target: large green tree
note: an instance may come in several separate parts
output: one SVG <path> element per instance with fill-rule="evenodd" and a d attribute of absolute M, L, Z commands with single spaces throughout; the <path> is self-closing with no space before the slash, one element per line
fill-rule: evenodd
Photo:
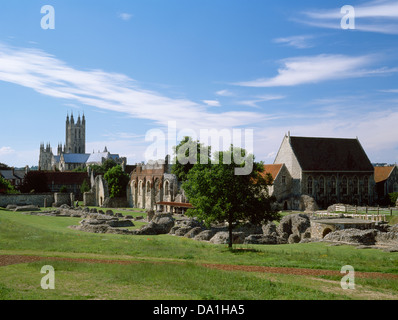
<path fill-rule="evenodd" d="M 210 160 L 210 154 L 211 152 L 210 147 L 206 147 L 198 141 L 194 141 L 191 137 L 186 136 L 178 145 L 174 147 L 174 163 L 172 167 L 172 173 L 176 175 L 179 181 L 186 181 L 188 172 L 192 169 L 195 164 L 208 164 Z"/>
<path fill-rule="evenodd" d="M 107 181 L 109 190 L 109 195 L 111 198 L 118 197 L 122 197 L 126 196 L 126 188 L 129 181 L 129 175 L 125 173 L 122 169 L 120 165 L 118 165 L 111 168 L 105 173 L 104 178 Z"/>
<path fill-rule="evenodd" d="M 269 175 L 264 175 L 263 171 L 264 167 L 263 163 L 255 163 L 253 155 L 248 155 L 244 149 L 231 147 L 229 151 L 220 152 L 216 152 L 214 160 L 219 159 L 219 163 L 210 165 L 196 164 L 190 169 L 187 175 L 187 179 L 182 186 L 189 201 L 193 205 L 194 209 L 188 209 L 187 215 L 197 217 L 208 225 L 212 223 L 217 223 L 227 221 L 229 228 L 229 247 L 232 248 L 232 236 L 233 228 L 237 226 L 242 222 L 249 221 L 256 224 L 269 221 L 281 219 L 279 215 L 272 207 L 273 198 L 269 196 L 267 187 L 272 181 Z M 253 168 L 243 174 L 237 174 L 237 169 L 243 169 L 245 168 Z M 244 160 L 236 161 L 240 158 Z"/>
<path fill-rule="evenodd" d="M 12 184 L 7 180 L 0 176 L 0 193 L 4 193 L 6 194 L 13 193 L 17 193 L 17 192 Z"/>

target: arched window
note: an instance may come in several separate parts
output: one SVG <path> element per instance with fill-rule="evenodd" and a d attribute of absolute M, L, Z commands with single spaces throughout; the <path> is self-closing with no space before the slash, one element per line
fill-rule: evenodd
<path fill-rule="evenodd" d="M 143 182 L 141 181 L 139 181 L 138 188 L 138 192 L 139 196 L 141 196 L 143 192 Z"/>
<path fill-rule="evenodd" d="M 312 195 L 313 193 L 313 178 L 310 176 L 309 175 L 307 182 L 307 190 L 309 195 Z"/>
<path fill-rule="evenodd" d="M 169 187 L 169 181 L 165 181 L 164 186 L 164 195 L 167 196 L 168 196 L 170 192 Z"/>
<path fill-rule="evenodd" d="M 323 176 L 321 176 L 319 180 L 319 191 L 320 195 L 324 195 L 325 193 L 325 180 Z"/>
<path fill-rule="evenodd" d="M 364 194 L 367 195 L 369 194 L 369 179 L 370 178 L 366 177 L 364 179 Z"/>
<path fill-rule="evenodd" d="M 359 181 L 357 177 L 355 176 L 354 175 L 353 182 L 353 193 L 354 195 L 358 195 L 359 193 Z"/>
<path fill-rule="evenodd" d="M 348 182 L 347 177 L 344 176 L 342 180 L 342 193 L 343 195 L 347 195 L 348 193 Z"/>
<path fill-rule="evenodd" d="M 147 181 L 146 186 L 146 192 L 149 193 L 151 192 L 151 182 L 149 181 Z"/>
<path fill-rule="evenodd" d="M 337 191 L 336 182 L 336 178 L 333 176 L 332 175 L 331 182 L 331 193 L 332 195 L 336 195 Z"/>

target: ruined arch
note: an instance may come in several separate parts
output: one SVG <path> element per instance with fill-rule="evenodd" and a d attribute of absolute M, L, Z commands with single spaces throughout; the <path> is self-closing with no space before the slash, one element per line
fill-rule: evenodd
<path fill-rule="evenodd" d="M 331 228 L 328 227 L 326 228 L 322 231 L 322 238 L 323 238 L 328 234 L 333 231 Z"/>

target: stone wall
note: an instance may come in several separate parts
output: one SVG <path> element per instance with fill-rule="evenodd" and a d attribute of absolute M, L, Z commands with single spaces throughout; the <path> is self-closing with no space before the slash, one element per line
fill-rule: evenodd
<path fill-rule="evenodd" d="M 73 201 L 71 193 L 55 193 L 54 196 L 54 202 L 53 206 L 55 207 L 59 207 L 64 204 L 69 205 L 69 206 L 73 205 L 72 201 Z"/>
<path fill-rule="evenodd" d="M 5 207 L 10 204 L 22 206 L 20 205 L 35 205 L 41 207 L 45 207 L 45 201 L 48 207 L 52 206 L 55 199 L 53 193 L 47 193 L 43 194 L 0 194 L 0 206 Z"/>
<path fill-rule="evenodd" d="M 354 228 L 355 229 L 363 230 L 370 229 L 374 228 L 375 224 L 374 222 L 360 220 L 356 219 L 344 218 L 338 219 L 331 219 L 311 220 L 311 238 L 316 239 L 323 239 L 328 233 L 336 231 Z"/>
<path fill-rule="evenodd" d="M 85 192 L 83 195 L 83 205 L 86 206 L 95 206 L 96 204 L 96 196 L 94 192 Z"/>

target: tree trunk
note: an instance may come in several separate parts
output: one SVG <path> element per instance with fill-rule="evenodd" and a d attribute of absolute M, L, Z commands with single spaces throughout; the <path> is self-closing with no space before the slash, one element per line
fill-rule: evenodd
<path fill-rule="evenodd" d="M 233 214 L 229 213 L 228 220 L 229 226 L 228 224 L 229 237 L 228 246 L 231 250 L 233 241 L 232 232 L 233 227 L 232 220 L 232 215 Z"/>

